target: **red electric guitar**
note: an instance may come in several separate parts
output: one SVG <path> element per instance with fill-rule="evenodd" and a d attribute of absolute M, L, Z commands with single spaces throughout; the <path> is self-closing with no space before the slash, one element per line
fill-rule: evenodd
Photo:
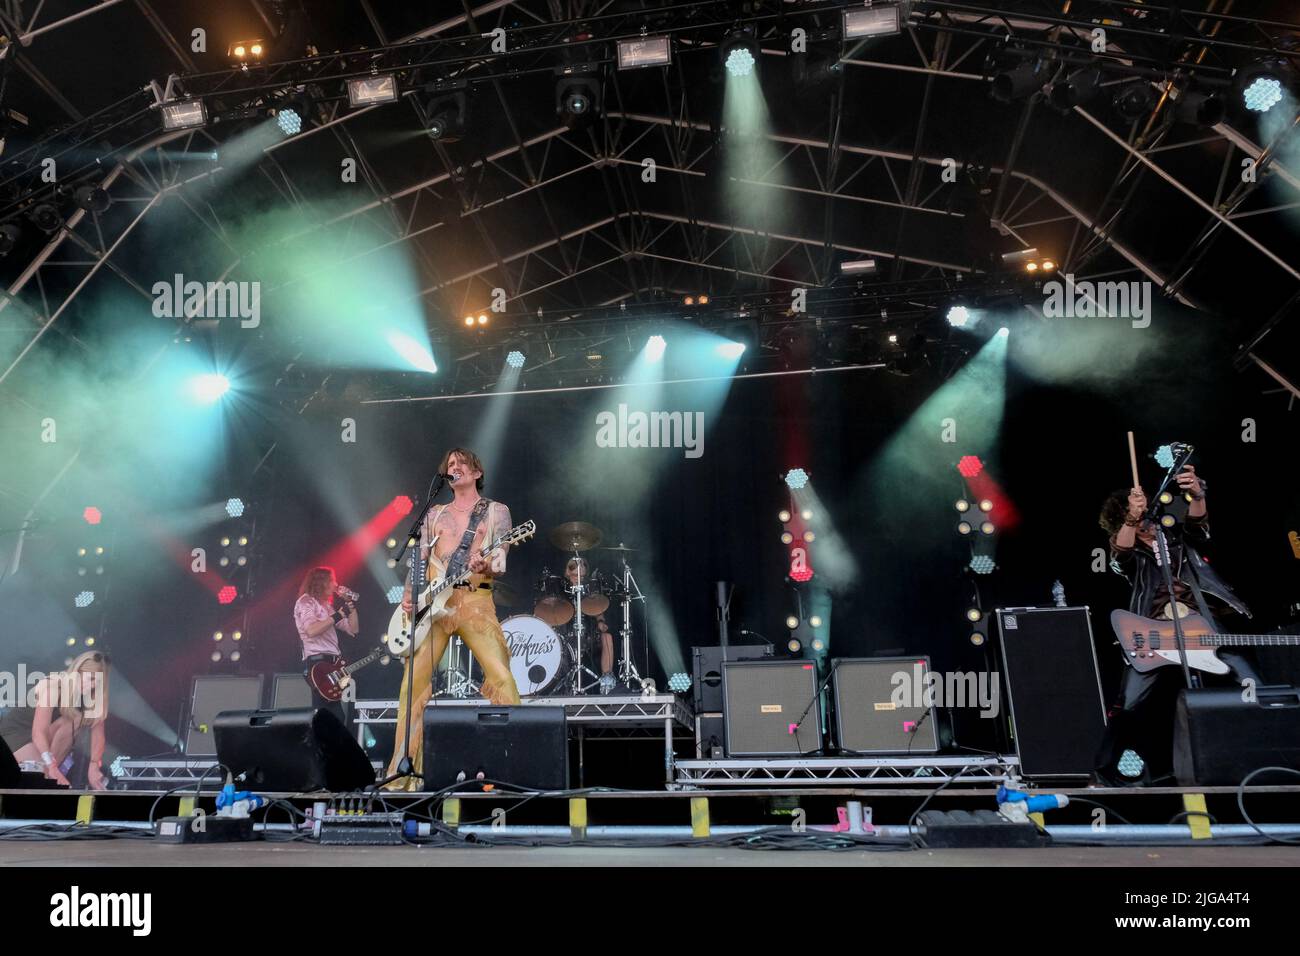
<path fill-rule="evenodd" d="M 322 661 L 313 665 L 307 675 L 309 683 L 323 697 L 332 702 L 342 699 L 345 689 L 351 682 L 352 674 L 372 663 L 388 652 L 386 647 L 381 646 L 365 657 L 351 664 L 341 660 L 336 662 Z"/>

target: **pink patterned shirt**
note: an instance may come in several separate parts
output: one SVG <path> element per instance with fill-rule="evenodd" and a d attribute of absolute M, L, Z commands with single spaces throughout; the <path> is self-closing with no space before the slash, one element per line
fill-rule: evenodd
<path fill-rule="evenodd" d="M 303 659 L 318 654 L 339 656 L 340 652 L 337 631 L 333 626 L 314 636 L 308 636 L 308 627 L 318 622 L 328 620 L 333 616 L 333 610 L 309 594 L 302 594 L 294 606 L 294 620 L 303 648 Z M 346 618 L 338 627 L 351 635 L 355 635 Z"/>

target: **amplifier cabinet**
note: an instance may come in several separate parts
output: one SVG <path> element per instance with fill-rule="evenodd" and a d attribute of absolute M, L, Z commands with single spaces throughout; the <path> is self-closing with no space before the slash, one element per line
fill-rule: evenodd
<path fill-rule="evenodd" d="M 722 663 L 726 752 L 729 757 L 758 756 L 797 756 L 822 750 L 823 745 L 821 709 L 817 700 L 818 680 L 816 666 L 811 661 L 797 660 L 726 662 Z"/>

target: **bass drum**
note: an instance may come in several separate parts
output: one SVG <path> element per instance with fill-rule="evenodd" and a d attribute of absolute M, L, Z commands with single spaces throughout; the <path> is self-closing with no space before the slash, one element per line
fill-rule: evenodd
<path fill-rule="evenodd" d="M 510 668 L 521 696 L 541 696 L 560 689 L 571 668 L 571 651 L 566 642 L 562 641 L 552 627 L 538 617 L 516 614 L 501 623 L 511 658 Z"/>

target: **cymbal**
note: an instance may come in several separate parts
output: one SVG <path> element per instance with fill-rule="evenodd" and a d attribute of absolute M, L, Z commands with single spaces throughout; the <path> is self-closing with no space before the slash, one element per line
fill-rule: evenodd
<path fill-rule="evenodd" d="M 548 536 L 552 544 L 563 551 L 583 551 L 588 550 L 598 545 L 602 537 L 601 530 L 592 525 L 585 522 L 573 521 L 555 527 L 549 532 Z"/>
<path fill-rule="evenodd" d="M 610 607 L 610 600 L 608 596 L 602 593 L 594 593 L 583 598 L 580 604 L 583 614 L 592 617 L 602 614 Z"/>
<path fill-rule="evenodd" d="M 517 603 L 518 595 L 516 589 L 498 579 L 493 582 L 492 598 L 495 604 L 504 607 L 513 607 Z"/>
<path fill-rule="evenodd" d="M 574 608 L 572 603 L 555 596 L 548 596 L 539 600 L 534 606 L 533 615 L 553 627 L 558 627 L 568 623 L 574 617 Z"/>
<path fill-rule="evenodd" d="M 621 544 L 618 546 L 607 546 L 599 548 L 599 550 L 605 550 L 623 552 L 636 552 L 640 549 L 630 548 Z"/>

